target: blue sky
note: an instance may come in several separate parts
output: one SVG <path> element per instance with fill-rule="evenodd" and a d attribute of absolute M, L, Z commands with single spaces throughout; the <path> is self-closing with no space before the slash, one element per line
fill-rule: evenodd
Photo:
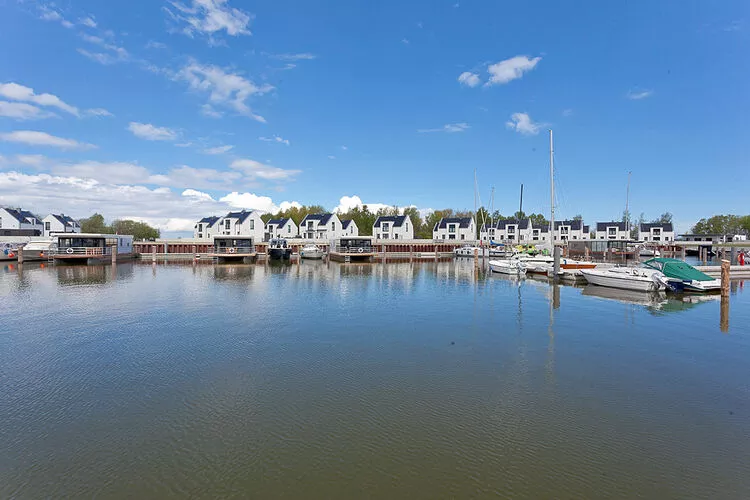
<path fill-rule="evenodd" d="M 416 205 L 419 209 L 473 209 L 475 168 L 483 202 L 489 202 L 491 185 L 495 187 L 495 208 L 509 214 L 517 209 L 519 185 L 525 183 L 524 210 L 549 213 L 548 128 L 555 130 L 559 218 L 582 214 L 588 223 L 621 217 L 628 171 L 632 171 L 631 210 L 651 218 L 670 210 L 682 232 L 703 215 L 748 212 L 748 144 L 750 4 L 746 2 L 576 2 L 574 6 L 557 2 L 399 1 L 341 2 L 207 0 L 106 2 L 87 0 L 49 2 L 0 0 L 0 142 L 0 202 L 40 212 L 61 211 L 81 218 L 97 210 L 108 218 L 131 217 L 147 220 L 168 232 L 187 231 L 196 217 L 238 208 L 272 210 L 290 203 L 321 204 L 330 209 L 357 204 Z"/>

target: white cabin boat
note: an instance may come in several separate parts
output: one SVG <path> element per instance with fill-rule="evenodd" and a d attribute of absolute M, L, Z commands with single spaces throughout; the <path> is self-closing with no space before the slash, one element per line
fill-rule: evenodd
<path fill-rule="evenodd" d="M 52 256 L 53 256 L 56 250 L 56 240 L 53 238 L 46 238 L 42 239 L 30 240 L 22 249 L 23 259 L 25 262 L 32 261 L 46 261 Z"/>
<path fill-rule="evenodd" d="M 645 292 L 653 292 L 663 290 L 667 287 L 668 279 L 661 273 L 652 269 L 621 267 L 613 267 L 611 268 L 602 270 L 594 269 L 582 269 L 580 272 L 590 284 L 606 287 Z"/>
<path fill-rule="evenodd" d="M 526 266 L 520 261 L 516 259 L 504 259 L 500 260 L 489 260 L 489 266 L 492 272 L 509 275 L 525 276 L 527 272 Z"/>
<path fill-rule="evenodd" d="M 325 252 L 315 245 L 311 244 L 307 245 L 300 250 L 300 257 L 304 259 L 321 259 L 325 256 Z"/>

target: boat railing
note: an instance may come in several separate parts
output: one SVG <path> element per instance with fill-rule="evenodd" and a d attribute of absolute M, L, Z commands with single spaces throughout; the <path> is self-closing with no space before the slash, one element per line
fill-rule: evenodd
<path fill-rule="evenodd" d="M 88 256 L 100 256 L 111 255 L 112 249 L 109 247 L 57 247 L 56 251 L 51 248 L 49 252 L 59 255 L 64 255 L 79 256 L 83 255 Z"/>
<path fill-rule="evenodd" d="M 250 247 L 228 247 L 214 248 L 212 253 L 219 254 L 226 254 L 228 255 L 233 254 L 246 255 L 251 254 L 256 252 L 255 247 L 254 246 Z"/>
<path fill-rule="evenodd" d="M 356 246 L 352 247 L 348 246 L 336 246 L 335 251 L 342 254 L 347 253 L 351 254 L 364 253 L 375 253 L 373 247 L 369 246 Z"/>

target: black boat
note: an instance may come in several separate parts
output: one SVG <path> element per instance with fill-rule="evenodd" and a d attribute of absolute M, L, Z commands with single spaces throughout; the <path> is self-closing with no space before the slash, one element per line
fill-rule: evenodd
<path fill-rule="evenodd" d="M 291 249 L 288 245 L 286 239 L 271 239 L 268 244 L 268 253 L 269 259 L 274 260 L 289 260 L 291 255 Z"/>

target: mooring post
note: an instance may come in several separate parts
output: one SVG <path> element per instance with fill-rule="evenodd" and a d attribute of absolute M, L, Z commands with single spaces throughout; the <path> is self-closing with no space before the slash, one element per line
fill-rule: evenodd
<path fill-rule="evenodd" d="M 19 245 L 16 251 L 17 251 L 17 261 L 19 265 L 22 264 L 23 264 L 24 260 L 23 255 L 23 251 L 24 245 Z"/>
<path fill-rule="evenodd" d="M 111 262 L 112 264 L 116 264 L 117 262 L 117 247 L 116 245 L 112 245 L 111 248 Z"/>
<path fill-rule="evenodd" d="M 584 259 L 585 261 L 589 261 L 590 257 L 590 250 L 587 244 L 584 247 Z"/>
<path fill-rule="evenodd" d="M 723 259 L 721 262 L 721 292 L 722 296 L 728 296 L 730 289 L 730 266 L 731 264 L 729 260 Z"/>
<path fill-rule="evenodd" d="M 560 270 L 561 248 L 556 245 L 553 250 L 554 261 L 553 268 L 553 279 L 556 281 L 558 278 Z"/>
<path fill-rule="evenodd" d="M 474 265 L 475 269 L 478 268 L 478 250 L 476 247 L 474 250 Z"/>

